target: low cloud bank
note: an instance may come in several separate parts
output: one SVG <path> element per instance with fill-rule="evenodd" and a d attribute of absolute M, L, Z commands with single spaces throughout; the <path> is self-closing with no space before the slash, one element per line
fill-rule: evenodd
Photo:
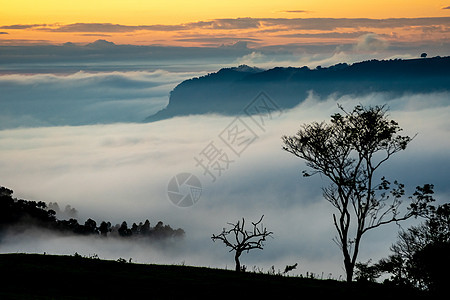
<path fill-rule="evenodd" d="M 23 75 L 16 74 L 0 76 L 0 89 L 2 93 L 0 119 L 0 129 L 24 127 L 100 124 L 124 122 L 139 122 L 149 115 L 153 114 L 166 106 L 168 102 L 169 93 L 179 82 L 199 74 L 194 72 L 171 72 L 158 70 L 151 72 L 103 72 L 99 73 L 79 72 L 67 75 L 55 74 L 45 74 Z"/>
<path fill-rule="evenodd" d="M 281 150 L 281 135 L 294 135 L 302 123 L 329 120 L 329 116 L 338 111 L 336 101 L 348 109 L 359 103 L 366 105 L 387 103 L 392 118 L 397 121 L 409 136 L 419 133 L 406 150 L 393 157 L 381 171 L 379 175 L 405 183 L 408 194 L 417 186 L 426 183 L 435 183 L 436 198 L 441 202 L 448 201 L 450 190 L 447 181 L 450 168 L 449 139 L 450 115 L 449 93 L 406 95 L 400 98 L 391 99 L 379 93 L 359 98 L 343 97 L 320 100 L 311 95 L 304 103 L 267 121 L 264 130 L 256 131 L 258 137 L 238 156 L 232 154 L 220 140 L 220 135 L 235 119 L 231 117 L 208 115 L 183 117 L 146 124 L 124 124 L 31 128 L 0 131 L 0 165 L 2 169 L 1 184 L 16 191 L 16 197 L 58 203 L 63 207 L 68 204 L 77 208 L 80 221 L 90 217 L 96 220 L 106 219 L 115 222 L 149 219 L 153 223 L 158 220 L 185 229 L 186 241 L 168 251 L 162 251 L 135 243 L 96 243 L 87 238 L 78 239 L 54 236 L 22 235 L 4 237 L 0 246 L 0 252 L 41 252 L 64 254 L 79 253 L 83 255 L 96 254 L 102 258 L 116 259 L 120 257 L 140 262 L 198 265 L 233 269 L 233 258 L 223 244 L 211 242 L 212 233 L 219 233 L 226 224 L 244 217 L 249 221 L 256 221 L 264 213 L 264 225 L 274 233 L 274 239 L 268 239 L 264 250 L 242 255 L 242 263 L 249 267 L 284 269 L 287 264 L 300 263 L 295 274 L 311 272 L 337 278 L 344 273 L 340 251 L 332 241 L 335 234 L 331 219 L 332 207 L 321 197 L 321 188 L 326 182 L 319 176 L 304 179 L 300 172 L 306 168 L 304 162 Z M 188 172 L 197 176 L 202 182 L 202 194 L 197 203 L 187 208 L 176 207 L 167 197 L 167 186 L 170 179 L 180 172 Z M 396 239 L 397 226 L 393 225 L 368 234 L 363 241 L 360 260 L 378 259 L 389 254 L 389 247 Z M 226 152 L 233 161 L 214 182 L 193 159 L 212 142 Z M 252 124 L 250 119 L 244 118 L 246 124 Z"/>

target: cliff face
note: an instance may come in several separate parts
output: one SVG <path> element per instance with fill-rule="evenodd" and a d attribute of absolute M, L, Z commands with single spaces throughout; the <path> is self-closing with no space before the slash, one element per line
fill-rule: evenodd
<path fill-rule="evenodd" d="M 397 60 L 381 61 L 374 60 L 357 63 L 351 65 L 340 64 L 325 68 L 310 69 L 306 67 L 298 68 L 275 68 L 268 70 L 263 70 L 246 66 L 240 66 L 236 68 L 229 68 L 198 78 L 189 79 L 181 83 L 171 92 L 168 106 L 154 115 L 149 117 L 144 121 L 151 122 L 177 116 L 196 114 L 215 113 L 227 115 L 232 115 L 241 113 L 244 107 L 263 91 L 282 109 L 292 108 L 304 100 L 311 90 L 320 97 L 324 97 L 334 94 L 359 96 L 375 92 L 383 92 L 395 95 L 406 93 L 423 93 L 450 90 L 450 57 L 437 57 L 425 59 Z"/>

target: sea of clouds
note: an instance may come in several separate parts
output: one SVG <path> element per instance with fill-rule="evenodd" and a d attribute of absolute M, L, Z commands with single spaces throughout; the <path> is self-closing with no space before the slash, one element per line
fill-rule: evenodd
<path fill-rule="evenodd" d="M 314 272 L 320 276 L 337 278 L 344 273 L 340 251 L 332 240 L 335 235 L 332 219 L 333 207 L 322 198 L 321 189 L 328 182 L 319 175 L 304 179 L 300 173 L 307 168 L 303 161 L 282 150 L 281 135 L 294 135 L 302 123 L 329 120 L 329 116 L 339 111 L 337 102 L 348 110 L 358 104 L 370 105 L 388 104 L 390 116 L 404 128 L 403 134 L 416 136 L 407 149 L 391 158 L 377 175 L 404 182 L 410 195 L 419 184 L 434 183 L 438 202 L 448 201 L 449 194 L 450 146 L 450 109 L 448 93 L 406 95 L 393 99 L 383 94 L 373 94 L 358 98 L 347 97 L 319 99 L 312 95 L 294 109 L 280 112 L 267 119 L 263 128 L 253 128 L 257 137 L 238 157 L 221 142 L 220 135 L 236 118 L 208 115 L 181 117 L 147 124 L 127 123 L 131 119 L 141 119 L 167 104 L 167 94 L 157 91 L 171 88 L 179 79 L 194 75 L 182 73 L 172 81 L 158 80 L 168 74 L 138 72 L 122 74 L 72 74 L 72 89 L 57 89 L 68 77 L 45 75 L 11 75 L 0 80 L 3 90 L 10 84 L 34 85 L 53 96 L 55 92 L 62 93 L 59 99 L 72 103 L 73 110 L 80 109 L 70 97 L 71 92 L 78 93 L 80 88 L 91 89 L 83 101 L 105 97 L 104 103 L 95 101 L 87 115 L 69 111 L 61 115 L 58 106 L 53 114 L 65 119 L 82 118 L 92 123 L 108 106 L 123 105 L 123 115 L 129 113 L 130 119 L 124 118 L 113 124 L 95 124 L 79 126 L 51 126 L 34 118 L 25 125 L 40 126 L 8 129 L 11 120 L 3 118 L 17 116 L 17 112 L 2 113 L 0 136 L 0 184 L 14 190 L 17 198 L 57 202 L 62 207 L 68 204 L 77 209 L 79 223 L 91 217 L 98 222 L 106 220 L 116 224 L 125 220 L 129 224 L 149 219 L 153 226 L 160 220 L 174 228 L 182 227 L 186 232 L 185 240 L 166 245 L 112 240 L 102 241 L 88 237 L 76 238 L 32 230 L 18 234 L 4 236 L 0 244 L 0 252 L 26 252 L 93 255 L 108 259 L 131 258 L 136 262 L 197 265 L 233 269 L 233 258 L 223 244 L 211 242 L 211 235 L 243 217 L 248 221 L 256 221 L 264 214 L 263 224 L 275 235 L 267 240 L 265 249 L 244 253 L 241 260 L 250 270 L 255 266 L 268 270 L 270 266 L 283 270 L 287 264 L 300 263 L 295 274 Z M 181 172 L 189 172 L 198 177 L 202 184 L 202 196 L 192 207 L 181 208 L 173 204 L 167 196 L 167 185 L 171 178 Z M 377 259 L 389 255 L 389 246 L 395 241 L 399 227 L 394 224 L 368 233 L 363 239 L 360 260 Z M 226 153 L 233 162 L 213 181 L 194 160 L 212 141 Z M 122 96 L 117 86 L 131 78 L 133 87 L 128 90 L 133 96 Z M 154 102 L 142 101 L 152 91 L 157 95 Z M 252 119 L 242 116 L 242 121 L 252 127 Z M 417 224 L 421 220 L 413 220 L 403 225 Z M 33 99 L 29 99 L 31 112 Z M 68 125 L 56 122 L 51 125 Z"/>
<path fill-rule="evenodd" d="M 91 72 L 80 71 L 75 73 L 9 74 L 0 76 L 1 105 L 0 118 L 0 129 L 23 127 L 61 126 L 70 125 L 104 124 L 122 122 L 139 122 L 160 110 L 168 104 L 170 91 L 183 80 L 196 76 L 205 72 L 171 72 L 163 70 L 156 70 L 152 71 L 133 71 Z"/>

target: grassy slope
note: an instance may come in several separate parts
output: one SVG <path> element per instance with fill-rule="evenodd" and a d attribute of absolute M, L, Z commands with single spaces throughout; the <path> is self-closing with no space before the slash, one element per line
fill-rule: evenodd
<path fill-rule="evenodd" d="M 97 299 L 101 298 L 128 299 L 142 298 L 151 299 L 199 298 L 204 299 L 224 298 L 241 299 L 258 297 L 264 299 L 275 297 L 277 299 L 294 299 L 309 296 L 322 298 L 330 296 L 336 298 L 342 296 L 353 299 L 366 298 L 370 295 L 378 298 L 402 298 L 417 295 L 401 289 L 379 285 L 348 285 L 342 282 L 278 276 L 264 274 L 246 273 L 240 274 L 227 270 L 171 265 L 154 265 L 134 264 L 69 256 L 61 256 L 30 254 L 1 254 L 0 259 L 0 271 L 2 275 L 0 282 L 0 299 Z"/>

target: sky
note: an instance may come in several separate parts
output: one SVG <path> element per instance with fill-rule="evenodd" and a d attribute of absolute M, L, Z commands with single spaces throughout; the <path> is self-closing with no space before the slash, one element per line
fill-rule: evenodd
<path fill-rule="evenodd" d="M 405 183 L 409 193 L 417 185 L 434 182 L 438 201 L 448 201 L 450 192 L 446 179 L 450 177 L 448 92 L 397 96 L 393 98 L 385 94 L 319 99 L 312 93 L 306 101 L 271 121 L 255 141 L 215 183 L 211 182 L 196 165 L 194 158 L 212 141 L 218 141 L 219 135 L 235 119 L 216 115 L 190 116 L 143 124 L 142 120 L 166 106 L 172 89 L 184 80 L 242 64 L 266 68 L 281 66 L 328 66 L 342 62 L 352 63 L 369 59 L 418 58 L 423 51 L 430 56 L 450 56 L 450 1 L 364 1 L 150 1 L 135 0 L 63 1 L 0 1 L 0 185 L 13 189 L 16 197 L 70 205 L 78 210 L 80 223 L 89 218 L 119 223 L 125 219 L 129 224 L 149 219 L 153 226 L 159 220 L 186 231 L 186 239 L 181 244 L 156 246 L 110 241 L 105 244 L 89 238 L 76 239 L 31 230 L 20 235 L 8 235 L 0 242 L 0 252 L 25 252 L 96 255 L 102 258 L 115 259 L 122 257 L 140 262 L 198 265 L 233 269 L 233 259 L 223 245 L 211 241 L 210 236 L 221 231 L 224 226 L 243 217 L 256 222 L 264 214 L 264 223 L 275 235 L 267 241 L 265 250 L 243 255 L 242 263 L 250 267 L 283 269 L 288 264 L 300 263 L 296 274 L 316 273 L 337 278 L 343 274 L 341 253 L 332 240 L 335 234 L 331 219 L 332 207 L 322 198 L 321 187 L 325 182 L 319 176 L 306 179 L 300 176 L 305 164 L 282 150 L 281 135 L 294 134 L 302 123 L 326 120 L 337 111 L 336 101 L 349 109 L 356 104 L 389 104 L 391 115 L 410 136 L 419 133 L 407 150 L 395 156 L 382 172 Z M 179 172 L 191 172 L 200 178 L 203 186 L 202 196 L 194 206 L 187 208 L 176 207 L 168 198 L 167 191 L 169 180 Z M 361 261 L 385 257 L 396 238 L 398 227 L 394 225 L 368 235 L 362 242 Z"/>
<path fill-rule="evenodd" d="M 334 1 L 329 0 L 311 1 L 226 1 L 222 2 L 206 1 L 144 1 L 140 0 L 126 1 L 40 1 L 38 6 L 34 1 L 4 1 L 0 15 L 0 44 L 44 43 L 59 44 L 67 42 L 88 43 L 103 38 L 118 44 L 182 46 L 199 46 L 228 44 L 241 40 L 247 40 L 254 46 L 280 45 L 295 43 L 305 44 L 321 42 L 341 43 L 351 41 L 366 33 L 374 33 L 394 42 L 425 42 L 449 41 L 450 2 L 441 0 L 425 1 L 421 0 L 413 1 L 356 1 L 352 0 Z"/>

